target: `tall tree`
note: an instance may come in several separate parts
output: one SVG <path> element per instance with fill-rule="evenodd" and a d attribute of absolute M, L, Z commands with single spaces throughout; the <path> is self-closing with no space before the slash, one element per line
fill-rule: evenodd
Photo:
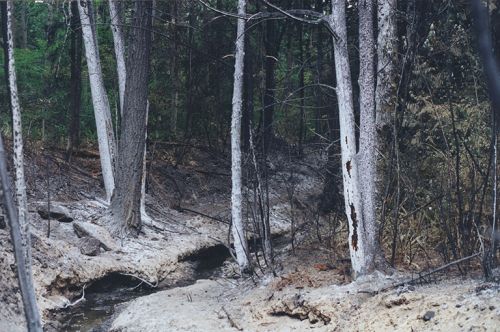
<path fill-rule="evenodd" d="M 358 180 L 358 162 L 356 156 L 356 139 L 355 128 L 356 124 L 355 119 L 353 99 L 353 94 L 347 39 L 346 12 L 346 5 L 345 0 L 332 0 L 332 13 L 330 17 L 330 23 L 332 28 L 336 33 L 334 40 L 335 69 L 337 82 L 337 86 L 336 91 L 338 99 L 342 166 L 345 210 L 348 219 L 349 229 L 349 245 L 352 268 L 355 276 L 365 273 L 366 267 L 364 252 L 364 242 L 360 236 L 362 229 L 362 200 Z"/>
<path fill-rule="evenodd" d="M 31 267 L 31 261 L 26 259 L 25 252 L 25 248 L 23 242 L 23 231 L 15 209 L 9 184 L 9 179 L 7 169 L 6 155 L 2 138 L 0 134 L 0 176 L 2 201 L 6 212 L 12 242 L 14 249 L 14 254 L 18 276 L 19 287 L 26 319 L 27 326 L 27 330 L 31 332 L 42 332 L 41 320 L 36 300 Z M 3 10 L 4 5 L 1 5 Z"/>
<path fill-rule="evenodd" d="M 101 66 L 98 49 L 97 37 L 94 30 L 94 25 L 92 11 L 92 1 L 78 0 L 78 5 L 85 48 L 94 111 L 96 123 L 101 165 L 103 175 L 106 194 L 106 198 L 109 202 L 115 188 L 114 175 L 114 171 L 113 167 L 116 149 L 108 97 L 104 85 Z"/>
<path fill-rule="evenodd" d="M 245 19 L 241 18 L 245 16 L 246 10 L 246 0 L 238 0 L 238 15 L 237 30 L 235 46 L 236 46 L 234 78 L 232 105 L 231 138 L 232 180 L 231 208 L 232 224 L 232 230 L 237 261 L 242 271 L 247 271 L 250 267 L 250 263 L 248 257 L 249 253 L 244 224 L 242 217 L 242 182 L 241 159 L 241 123 L 243 99 L 242 100 L 243 92 L 245 45 Z"/>
<path fill-rule="evenodd" d="M 13 147 L 14 152 L 13 156 L 15 175 L 15 195 L 17 203 L 17 212 L 21 229 L 22 241 L 27 262 L 31 262 L 31 252 L 30 229 L 28 217 L 27 202 L 26 186 L 24 170 L 24 160 L 21 109 L 18 93 L 16 69 L 15 69 L 14 46 L 13 24 L 14 14 L 14 4 L 12 0 L 8 0 L 2 7 L 3 26 L 4 52 L 5 56 L 8 82 L 7 86 L 8 88 L 12 117 Z"/>
<path fill-rule="evenodd" d="M 71 2 L 71 33 L 70 56 L 71 60 L 70 97 L 70 118 L 68 130 L 67 158 L 69 159 L 74 148 L 78 148 L 80 141 L 80 122 L 81 100 L 81 74 L 82 52 L 82 35 L 77 2 Z"/>
<path fill-rule="evenodd" d="M 120 115 L 123 120 L 123 107 L 127 70 L 125 60 L 125 43 L 123 37 L 122 27 L 124 23 L 121 16 L 122 9 L 121 8 L 122 3 L 115 0 L 109 0 L 109 7 L 111 19 L 111 24 L 113 35 L 115 54 L 117 66 L 117 71 L 120 101 Z M 144 151 L 142 172 L 141 179 L 141 213 L 143 221 L 151 219 L 146 212 L 145 203 L 146 181 L 146 154 L 147 150 L 145 145 Z M 147 126 L 147 122 L 149 106 L 148 102 L 146 117 L 146 128 Z M 147 142 L 147 129 L 145 135 Z"/>
<path fill-rule="evenodd" d="M 368 271 L 374 268 L 376 255 L 379 255 L 378 240 L 378 224 L 376 210 L 377 154 L 379 149 L 377 136 L 376 125 L 375 83 L 376 79 L 375 66 L 375 57 L 376 51 L 374 33 L 374 16 L 375 0 L 362 0 L 358 3 L 359 19 L 359 44 L 360 70 L 358 82 L 359 86 L 360 94 L 359 100 L 360 106 L 359 163 L 359 179 L 361 184 L 360 189 L 362 196 L 362 204 L 363 208 L 362 213 L 362 235 L 364 238 L 365 256 L 365 269 Z"/>
<path fill-rule="evenodd" d="M 3 141 L 0 136 L 0 175 L 2 194 L 2 199 L 9 223 L 9 228 L 13 245 L 19 282 L 28 331 L 38 332 L 42 331 L 40 315 L 35 295 L 31 269 L 31 247 L 29 223 L 28 219 L 26 187 L 24 173 L 23 141 L 20 104 L 18 96 L 14 54 L 13 16 L 14 10 L 14 0 L 9 0 L 0 4 L 2 17 L 2 30 L 5 54 L 7 83 L 13 120 L 14 163 L 15 173 L 15 196 L 17 200 L 17 214 L 12 201 L 12 195 L 9 184 L 6 159 Z"/>
<path fill-rule="evenodd" d="M 360 116 L 359 151 L 357 153 L 356 126 L 353 97 L 353 90 L 347 41 L 346 6 L 346 0 L 332 0 L 332 12 L 329 23 L 336 36 L 333 38 L 339 114 L 342 168 L 343 178 L 345 209 L 349 225 L 349 247 L 354 277 L 369 273 L 375 268 L 375 259 L 379 253 L 376 228 L 375 195 L 376 161 L 377 141 L 375 125 L 375 76 L 374 67 L 375 45 L 373 33 L 373 14 L 374 4 L 373 0 L 363 0 L 358 4 L 359 14 L 360 74 L 359 78 L 360 96 Z"/>
<path fill-rule="evenodd" d="M 379 131 L 387 131 L 391 124 L 392 116 L 395 110 L 396 90 L 396 85 L 395 78 L 396 74 L 397 44 L 397 33 L 396 20 L 397 0 L 379 0 L 377 11 L 378 28 L 377 43 L 377 77 L 376 100 L 376 116 L 377 126 Z"/>
<path fill-rule="evenodd" d="M 119 152 L 116 165 L 116 189 L 111 201 L 111 206 L 116 232 L 122 235 L 129 234 L 138 235 L 142 225 L 140 209 L 142 171 L 145 146 L 147 115 L 147 105 L 149 74 L 149 66 L 151 43 L 151 23 L 152 5 L 150 1 L 139 1 L 134 1 L 134 10 L 130 42 L 128 46 L 126 60 L 127 76 L 125 88 L 123 115 L 119 146 Z"/>
<path fill-rule="evenodd" d="M 123 116 L 123 108 L 125 88 L 126 76 L 125 48 L 122 30 L 121 9 L 121 2 L 114 0 L 109 0 L 109 7 L 111 19 L 111 25 L 113 37 L 115 54 L 117 66 L 118 84 L 119 88 L 120 110 L 120 115 Z"/>
<path fill-rule="evenodd" d="M 274 120 L 275 98 L 275 92 L 276 88 L 275 75 L 276 63 L 278 59 L 279 44 L 281 39 L 278 33 L 276 23 L 274 20 L 267 20 L 265 24 L 264 40 L 265 52 L 265 78 L 264 83 L 265 87 L 261 117 L 261 127 L 264 150 L 267 152 L 274 136 Z"/>

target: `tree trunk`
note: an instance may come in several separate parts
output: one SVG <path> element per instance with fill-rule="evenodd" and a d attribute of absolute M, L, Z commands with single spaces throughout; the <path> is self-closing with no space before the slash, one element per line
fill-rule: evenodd
<path fill-rule="evenodd" d="M 359 181 L 363 184 L 360 188 L 362 195 L 362 207 L 363 205 L 362 218 L 365 255 L 365 269 L 370 272 L 375 266 L 375 257 L 380 254 L 377 238 L 378 236 L 378 226 L 375 201 L 377 193 L 376 188 L 377 170 L 376 166 L 377 162 L 377 150 L 378 152 L 375 110 L 375 54 L 374 21 L 374 0 L 363 0 L 358 3 L 359 17 L 359 40 L 360 72 L 359 76 L 360 104 L 360 140 L 358 157 L 359 161 Z"/>
<path fill-rule="evenodd" d="M 248 152 L 250 146 L 249 142 L 250 138 L 250 127 L 252 122 L 254 111 L 254 91 L 253 60 L 253 55 L 251 43 L 250 34 L 246 34 L 245 38 L 246 40 L 245 42 L 247 46 L 246 48 L 244 64 L 244 81 L 243 85 L 244 87 L 244 104 L 242 118 L 242 130 L 243 148 L 245 152 Z"/>
<path fill-rule="evenodd" d="M 305 138 L 305 93 L 304 86 L 305 76 L 304 78 L 305 70 L 305 65 L 303 51 L 303 28 L 301 23 L 298 28 L 299 30 L 299 61 L 300 65 L 299 76 L 299 85 L 300 111 L 299 115 L 300 117 L 299 123 L 298 144 L 298 153 L 301 158 L 303 155 L 303 146 Z M 301 7 L 302 9 L 303 3 Z"/>
<path fill-rule="evenodd" d="M 245 40 L 245 20 L 239 17 L 237 25 L 235 64 L 232 106 L 231 136 L 232 176 L 231 210 L 232 222 L 232 230 L 237 261 L 242 272 L 250 269 L 250 263 L 248 257 L 249 253 L 244 224 L 242 217 L 242 182 L 241 159 L 241 128 L 243 83 L 244 69 L 244 58 L 245 52 L 244 48 Z M 245 12 L 246 0 L 238 0 L 238 15 L 245 16 Z"/>
<path fill-rule="evenodd" d="M 377 77 L 376 100 L 376 122 L 379 131 L 386 130 L 390 130 L 391 121 L 393 117 L 392 115 L 395 109 L 396 90 L 395 75 L 395 64 L 397 57 L 396 16 L 397 4 L 397 0 L 378 0 L 378 26 L 377 49 Z"/>
<path fill-rule="evenodd" d="M 109 0 L 109 6 L 111 18 L 111 25 L 113 33 L 116 60 L 117 62 L 117 70 L 119 87 L 120 103 L 120 116 L 123 121 L 123 105 L 126 81 L 127 68 L 125 61 L 125 47 L 122 30 L 123 22 L 120 15 L 121 11 L 120 7 L 121 3 L 114 0 Z M 145 203 L 146 181 L 146 143 L 145 143 L 142 172 L 141 179 L 141 201 L 140 205 L 141 217 L 143 220 L 151 221 L 150 217 L 146 214 Z M 146 128 L 147 126 L 147 121 L 149 110 L 149 102 L 147 103 L 146 118 Z M 147 129 L 145 135 L 145 142 L 147 139 Z"/>
<path fill-rule="evenodd" d="M 140 232 L 142 224 L 140 209 L 142 175 L 145 146 L 147 115 L 147 105 L 149 74 L 149 66 L 151 42 L 151 17 L 152 7 L 150 1 L 135 1 L 135 7 L 131 33 L 131 41 L 128 47 L 127 66 L 128 70 L 125 91 L 122 126 L 119 145 L 119 154 L 117 159 L 116 178 L 116 189 L 111 202 L 111 210 L 113 214 L 115 231 L 121 235 L 130 234 L 136 236 Z"/>
<path fill-rule="evenodd" d="M 172 88 L 172 110 L 170 118 L 170 134 L 175 138 L 177 138 L 177 127 L 179 108 L 179 104 L 180 76 L 179 74 L 180 70 L 180 66 L 178 58 L 179 50 L 179 42 L 178 29 L 176 24 L 172 24 L 172 30 L 171 32 L 173 36 L 172 46 L 173 50 L 173 55 L 171 58 Z M 178 0 L 172 0 L 171 3 L 171 12 L 174 19 L 178 17 Z"/>
<path fill-rule="evenodd" d="M 192 135 L 193 115 L 194 111 L 193 106 L 193 71 L 192 73 L 193 50 L 195 39 L 194 40 L 193 21 L 193 15 L 189 14 L 189 20 L 188 45 L 186 57 L 187 58 L 185 72 L 186 70 L 185 76 L 186 75 L 185 83 L 186 99 L 185 103 L 186 111 L 186 116 L 184 126 L 184 138 L 190 139 Z M 190 9 L 193 7 L 191 5 Z"/>
<path fill-rule="evenodd" d="M 115 155 L 115 143 L 108 97 L 104 85 L 98 51 L 98 46 L 96 36 L 92 24 L 90 14 L 91 14 L 91 2 L 87 2 L 83 0 L 78 0 L 78 4 L 86 55 L 93 104 L 96 123 L 101 165 L 103 175 L 106 194 L 106 198 L 109 202 L 115 187 L 113 166 Z"/>
<path fill-rule="evenodd" d="M 20 291 L 27 324 L 27 330 L 31 332 L 42 332 L 41 320 L 38 308 L 33 282 L 31 266 L 31 261 L 26 259 L 25 253 L 25 249 L 23 241 L 23 232 L 22 227 L 16 213 L 12 199 L 12 195 L 9 184 L 9 179 L 7 169 L 6 155 L 2 138 L 0 134 L 0 174 L 2 194 L 2 200 L 9 224 L 11 239 L 14 250 L 14 255 L 17 269 L 19 286 Z M 3 3 L 2 6 L 2 11 L 6 10 Z"/>
<path fill-rule="evenodd" d="M 126 77 L 125 49 L 125 48 L 122 30 L 122 24 L 120 7 L 121 3 L 115 0 L 109 0 L 109 7 L 111 19 L 111 26 L 113 37 L 116 61 L 117 65 L 118 85 L 119 89 L 120 109 L 120 114 L 123 118 L 123 107 L 125 87 Z"/>
<path fill-rule="evenodd" d="M 142 220 L 142 222 L 147 222 L 151 223 L 152 221 L 151 217 L 147 214 L 146 209 L 146 191 L 147 169 L 147 130 L 149 111 L 149 107 L 150 105 L 148 100 L 146 108 L 146 121 L 145 140 L 142 169 L 141 184 L 140 212 Z"/>
<path fill-rule="evenodd" d="M 322 83 L 323 65 L 323 31 L 324 27 L 320 25 L 317 29 L 317 39 L 316 43 L 317 47 L 317 52 L 316 75 L 316 84 Z M 321 89 L 315 89 L 316 93 L 316 108 L 314 125 L 316 134 L 323 135 L 321 131 L 321 109 L 324 104 L 323 94 Z M 315 10 L 321 13 L 323 12 L 323 0 L 316 0 Z M 320 136 L 315 135 L 313 140 L 317 141 Z"/>
<path fill-rule="evenodd" d="M 81 73 L 82 51 L 82 36 L 78 10 L 78 4 L 75 2 L 71 2 L 71 37 L 70 56 L 71 60 L 70 97 L 70 122 L 68 128 L 67 160 L 69 160 L 74 149 L 79 147 L 80 141 L 80 122 L 81 100 Z"/>
<path fill-rule="evenodd" d="M 26 261 L 31 263 L 31 247 L 29 223 L 28 219 L 26 187 L 24 171 L 24 161 L 21 110 L 18 94 L 17 85 L 17 77 L 15 68 L 14 49 L 14 37 L 12 29 L 14 12 L 14 4 L 12 0 L 8 0 L 3 8 L 4 28 L 4 43 L 6 58 L 7 70 L 6 75 L 8 78 L 8 89 L 12 114 L 13 150 L 13 155 L 15 175 L 15 195 L 17 203 L 17 213 L 21 230 L 21 237 Z"/>
<path fill-rule="evenodd" d="M 349 245 L 353 274 L 355 278 L 360 275 L 367 273 L 368 268 L 365 253 L 365 248 L 364 237 L 362 236 L 363 224 L 362 195 L 359 189 L 358 176 L 358 161 L 356 157 L 356 149 L 355 118 L 353 100 L 353 94 L 347 42 L 346 12 L 345 7 L 347 3 L 343 0 L 332 0 L 332 13 L 330 17 L 329 23 L 331 27 L 337 34 L 338 38 L 334 38 L 335 67 L 337 82 L 337 93 L 339 109 L 341 152 L 344 193 L 345 211 L 347 216 L 349 227 Z"/>
<path fill-rule="evenodd" d="M 24 174 L 23 145 L 20 106 L 17 89 L 17 81 L 15 69 L 13 30 L 12 32 L 14 4 L 12 0 L 0 3 L 2 18 L 2 28 L 5 56 L 5 74 L 7 81 L 8 93 L 13 116 L 14 165 L 15 171 L 15 194 L 18 204 L 16 213 L 9 184 L 6 157 L 3 141 L 0 135 L 0 176 L 4 207 L 7 215 L 18 275 L 18 279 L 28 330 L 38 332 L 42 332 L 41 320 L 36 300 L 32 277 L 31 264 L 31 246 L 29 224 L 27 217 L 27 200 Z"/>

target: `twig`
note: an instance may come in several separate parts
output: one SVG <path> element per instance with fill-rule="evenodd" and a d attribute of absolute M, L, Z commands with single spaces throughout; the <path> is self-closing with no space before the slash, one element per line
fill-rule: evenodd
<path fill-rule="evenodd" d="M 85 292 L 86 284 L 84 284 L 83 287 L 82 291 L 82 295 L 79 299 L 72 303 L 71 302 L 64 304 L 66 305 L 62 308 L 67 308 L 73 306 L 74 306 L 83 301 L 85 301 Z"/>
<path fill-rule="evenodd" d="M 244 329 L 238 325 L 232 318 L 228 312 L 225 308 L 226 307 L 222 307 L 222 309 L 227 317 L 230 323 L 231 327 L 235 328 L 240 331 L 241 331 Z"/>
<path fill-rule="evenodd" d="M 454 261 L 444 265 L 425 273 L 421 274 L 417 277 L 401 282 L 387 286 L 376 291 L 368 292 L 372 294 L 377 294 L 383 292 L 402 286 L 412 284 L 419 280 L 421 280 L 431 275 L 442 271 L 450 267 L 464 262 L 481 255 L 481 251 L 471 255 Z M 368 291 L 359 291 L 366 293 Z"/>
<path fill-rule="evenodd" d="M 149 286 L 153 288 L 156 288 L 158 285 L 158 279 L 154 285 L 146 280 L 138 276 L 132 274 L 126 273 L 120 273 L 121 275 L 128 276 L 135 278 L 141 281 Z"/>
<path fill-rule="evenodd" d="M 183 207 L 180 207 L 180 210 L 183 211 L 187 211 L 210 219 L 216 221 L 226 224 L 230 224 L 231 223 L 227 221 L 220 218 L 209 215 L 206 214 L 199 211 L 198 211 Z"/>

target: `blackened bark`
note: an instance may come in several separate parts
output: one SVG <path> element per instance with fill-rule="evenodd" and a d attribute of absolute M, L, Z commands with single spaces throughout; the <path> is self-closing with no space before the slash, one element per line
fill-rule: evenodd
<path fill-rule="evenodd" d="M 69 160 L 74 149 L 77 149 L 80 143 L 80 121 L 81 99 L 81 73 L 82 51 L 82 35 L 77 2 L 71 2 L 71 37 L 70 54 L 71 62 L 70 95 L 70 120 L 68 128 L 67 160 Z"/>
<path fill-rule="evenodd" d="M 129 234 L 135 236 L 140 232 L 142 226 L 140 209 L 141 189 L 141 183 L 147 119 L 147 105 L 151 40 L 151 21 L 152 5 L 150 1 L 136 1 L 132 26 L 137 28 L 131 29 L 131 40 L 128 48 L 127 65 L 127 77 L 125 91 L 122 127 L 119 145 L 119 150 L 116 167 L 116 185 L 114 194 L 111 200 L 111 208 L 115 225 L 115 231 L 123 236 Z"/>

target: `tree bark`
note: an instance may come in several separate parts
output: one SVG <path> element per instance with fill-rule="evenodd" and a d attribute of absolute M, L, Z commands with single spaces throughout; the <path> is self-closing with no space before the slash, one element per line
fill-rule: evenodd
<path fill-rule="evenodd" d="M 363 208 L 362 215 L 365 256 L 365 269 L 370 272 L 375 266 L 375 257 L 380 254 L 377 238 L 378 236 L 378 226 L 376 210 L 377 159 L 378 143 L 377 138 L 375 104 L 375 57 L 374 18 L 374 0 L 363 0 L 358 3 L 359 17 L 359 46 L 360 68 L 359 81 L 360 99 L 360 140 L 358 157 L 359 159 L 359 180 L 363 185 L 359 187 L 362 194 L 362 204 Z"/>
<path fill-rule="evenodd" d="M 2 199 L 7 216 L 11 238 L 14 250 L 14 254 L 17 269 L 19 286 L 27 325 L 27 330 L 31 332 L 42 332 L 42 326 L 33 283 L 31 264 L 31 260 L 28 260 L 25 255 L 25 249 L 23 241 L 23 230 L 15 210 L 11 191 L 9 184 L 9 179 L 7 169 L 6 155 L 2 138 L 0 134 L 0 174 L 2 194 Z M 4 9 L 4 4 L 1 8 Z"/>
<path fill-rule="evenodd" d="M 12 29 L 14 5 L 13 0 L 9 0 L 0 4 L 2 15 L 2 28 L 5 56 L 5 64 L 8 92 L 13 118 L 14 163 L 15 173 L 15 194 L 17 201 L 17 214 L 13 201 L 8 179 L 6 156 L 2 139 L 0 135 L 0 175 L 4 207 L 6 211 L 15 257 L 19 283 L 28 331 L 42 332 L 41 321 L 33 284 L 31 268 L 31 247 L 29 223 L 27 217 L 27 199 L 24 172 L 23 142 L 22 135 L 21 112 L 17 89 L 17 79 L 15 70 L 14 47 L 14 37 Z"/>
<path fill-rule="evenodd" d="M 14 8 L 14 4 L 12 0 L 8 0 L 3 8 L 4 28 L 4 46 L 6 49 L 6 76 L 8 76 L 8 89 L 12 114 L 13 150 L 13 156 L 15 175 L 15 195 L 17 203 L 17 213 L 21 230 L 21 237 L 26 261 L 31 263 L 31 247 L 29 223 L 28 219 L 26 187 L 24 171 L 24 163 L 23 140 L 22 130 L 21 109 L 18 95 L 17 84 L 17 77 L 15 68 L 14 49 L 14 37 L 12 28 L 13 24 Z"/>
<path fill-rule="evenodd" d="M 243 148 L 245 152 L 248 152 L 250 146 L 249 142 L 250 138 L 250 133 L 253 115 L 254 113 L 254 95 L 253 56 L 250 35 L 246 33 L 245 39 L 246 47 L 244 65 L 244 104 L 242 118 L 242 130 Z"/>
<path fill-rule="evenodd" d="M 396 94 L 396 84 L 395 80 L 396 76 L 395 67 L 397 56 L 396 15 L 397 5 L 397 0 L 378 0 L 378 25 L 377 48 L 377 76 L 376 99 L 376 122 L 379 131 L 385 131 L 390 130 L 391 125 L 395 108 Z"/>
<path fill-rule="evenodd" d="M 129 234 L 136 236 L 140 232 L 142 224 L 140 211 L 141 187 L 146 132 L 148 87 L 149 77 L 149 66 L 151 42 L 151 19 L 152 7 L 150 1 L 135 1 L 135 7 L 131 33 L 131 41 L 128 49 L 126 69 L 128 69 L 125 90 L 122 126 L 119 145 L 119 154 L 117 159 L 116 178 L 116 189 L 111 201 L 111 210 L 113 215 L 115 232 L 123 236 Z"/>
<path fill-rule="evenodd" d="M 173 55 L 171 59 L 172 85 L 172 110 L 170 118 L 170 132 L 173 137 L 177 139 L 177 126 L 179 109 L 179 105 L 180 75 L 179 76 L 180 68 L 180 64 L 178 59 L 179 49 L 179 36 L 178 29 L 176 24 L 172 24 L 171 31 L 173 38 L 172 45 L 173 51 Z M 171 11 L 173 19 L 177 18 L 179 14 L 178 5 L 178 0 L 171 0 Z"/>
<path fill-rule="evenodd" d="M 232 104 L 231 138 L 232 180 L 231 206 L 232 224 L 232 230 L 237 261 L 241 270 L 246 272 L 250 267 L 250 263 L 248 257 L 249 253 L 244 224 L 242 217 L 242 182 L 241 159 L 241 128 L 243 83 L 244 69 L 244 61 L 245 51 L 244 47 L 245 41 L 245 20 L 239 18 L 237 24 L 235 64 Z M 238 16 L 245 16 L 246 0 L 238 0 Z"/>
<path fill-rule="evenodd" d="M 70 97 L 70 120 L 68 130 L 67 160 L 69 160 L 74 149 L 79 147 L 80 141 L 80 122 L 81 100 L 81 73 L 82 51 L 82 36 L 78 10 L 78 4 L 75 2 L 71 2 L 71 35 L 70 56 L 71 60 Z"/>
<path fill-rule="evenodd" d="M 362 236 L 363 224 L 362 194 L 359 189 L 358 174 L 358 160 L 356 157 L 356 139 L 355 128 L 356 124 L 355 119 L 353 99 L 353 93 L 347 43 L 346 10 L 346 4 L 345 0 L 332 0 L 332 13 L 329 19 L 329 23 L 332 29 L 338 35 L 334 40 L 335 67 L 337 82 L 337 86 L 336 90 L 338 99 L 340 130 L 341 152 L 343 180 L 345 209 L 349 226 L 349 245 L 352 268 L 354 278 L 367 273 L 368 269 L 365 252 L 365 248 L 364 237 Z"/>
<path fill-rule="evenodd" d="M 125 46 L 122 29 L 123 22 L 121 16 L 121 3 L 115 0 L 109 0 L 109 7 L 111 19 L 111 24 L 113 35 L 115 54 L 117 65 L 117 70 L 120 100 L 120 116 L 123 121 L 123 106 L 125 89 L 127 73 L 127 69 L 125 61 Z M 147 147 L 145 143 L 141 180 L 141 199 L 140 208 L 142 221 L 150 221 L 151 219 L 146 212 L 145 204 L 146 182 L 146 159 Z M 147 126 L 147 120 L 149 112 L 149 102 L 147 103 L 146 118 L 146 128 Z M 145 142 L 147 141 L 147 129 L 145 132 Z"/>
<path fill-rule="evenodd" d="M 96 123 L 101 165 L 103 175 L 106 194 L 106 198 L 109 202 L 115 188 L 114 175 L 114 170 L 113 168 L 116 149 L 108 97 L 105 89 L 104 84 L 98 50 L 96 35 L 92 26 L 91 15 L 91 3 L 83 0 L 78 0 L 78 6 L 79 10 L 86 55 L 93 104 Z"/>
<path fill-rule="evenodd" d="M 118 84 L 119 89 L 120 109 L 120 114 L 123 118 L 123 106 L 125 89 L 126 75 L 125 48 L 122 30 L 122 24 L 120 7 L 121 3 L 115 0 L 109 0 L 109 7 L 111 19 L 111 28 L 113 36 L 115 54 L 117 66 Z"/>

